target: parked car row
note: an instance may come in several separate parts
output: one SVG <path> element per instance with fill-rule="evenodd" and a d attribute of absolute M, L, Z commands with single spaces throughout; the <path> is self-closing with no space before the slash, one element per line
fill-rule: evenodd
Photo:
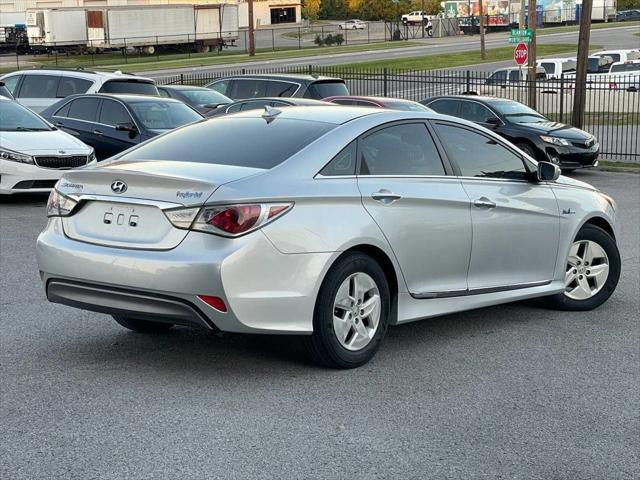
<path fill-rule="evenodd" d="M 555 163 L 567 170 L 597 165 L 598 141 L 588 133 L 551 121 L 525 106 L 516 102 L 486 97 L 452 96 L 427 99 L 421 103 L 394 98 L 350 96 L 343 79 L 308 75 L 239 75 L 216 80 L 202 87 L 180 85 L 156 86 L 152 80 L 128 74 L 66 70 L 29 70 L 7 75 L 0 81 L 0 94 L 5 91 L 7 97 L 16 96 L 16 102 L 6 101 L 13 107 L 2 110 L 3 130 L 17 132 L 10 137 L 4 134 L 0 139 L 2 174 L 1 193 L 9 193 L 45 190 L 52 187 L 65 169 L 84 166 L 94 160 L 83 159 L 62 140 L 54 141 L 54 135 L 38 137 L 56 152 L 46 154 L 57 159 L 25 161 L 18 173 L 15 159 L 33 155 L 30 148 L 41 143 L 33 138 L 38 132 L 51 131 L 90 150 L 91 159 L 104 160 L 171 130 L 204 119 L 257 109 L 279 109 L 294 106 L 355 106 L 419 112 L 435 111 L 475 122 L 494 131 L 513 143 L 533 159 Z M 37 129 L 14 112 L 26 112 L 23 116 L 40 125 Z M 40 111 L 40 116 L 24 108 Z M 32 136 L 20 135 L 28 131 Z"/>

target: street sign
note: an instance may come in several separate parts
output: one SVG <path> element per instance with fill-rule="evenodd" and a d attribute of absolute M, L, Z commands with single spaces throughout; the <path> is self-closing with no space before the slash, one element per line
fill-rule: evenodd
<path fill-rule="evenodd" d="M 521 66 L 527 63 L 528 57 L 528 46 L 524 43 L 520 43 L 515 47 L 514 52 L 514 59 L 517 65 Z"/>
<path fill-rule="evenodd" d="M 531 43 L 533 36 L 533 30 L 529 28 L 525 29 L 513 29 L 510 31 L 509 42 L 511 44 L 527 43 Z"/>

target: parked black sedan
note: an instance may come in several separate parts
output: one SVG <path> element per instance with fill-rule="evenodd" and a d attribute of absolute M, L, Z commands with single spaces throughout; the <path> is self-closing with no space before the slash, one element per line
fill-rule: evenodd
<path fill-rule="evenodd" d="M 236 101 L 227 105 L 221 106 L 215 110 L 211 110 L 204 115 L 207 117 L 215 117 L 247 110 L 261 109 L 266 106 L 278 108 L 290 106 L 335 106 L 335 104 L 323 101 L 304 98 L 267 97 L 266 97 L 252 98 Z"/>
<path fill-rule="evenodd" d="M 597 166 L 597 158 L 599 154 L 599 144 L 596 138 L 587 132 L 549 119 L 527 106 L 513 100 L 481 96 L 443 96 L 430 98 L 420 102 L 437 112 L 462 118 L 479 124 L 494 131 L 509 140 L 531 157 L 540 161 L 548 161 L 560 165 L 564 171 Z"/>
<path fill-rule="evenodd" d="M 107 158 L 164 132 L 195 121 L 201 120 L 203 116 L 193 108 L 177 100 L 149 96 L 131 95 L 81 94 L 67 97 L 44 110 L 41 115 L 57 127 L 77 137 L 85 143 L 93 147 L 99 160 Z"/>
<path fill-rule="evenodd" d="M 220 93 L 210 89 L 202 87 L 182 85 L 166 85 L 164 86 L 157 86 L 160 96 L 179 100 L 194 108 L 204 115 L 222 105 L 231 103 L 233 100 Z"/>

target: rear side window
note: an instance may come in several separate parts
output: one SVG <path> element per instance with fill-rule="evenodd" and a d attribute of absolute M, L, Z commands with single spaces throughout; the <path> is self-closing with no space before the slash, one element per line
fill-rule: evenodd
<path fill-rule="evenodd" d="M 57 93 L 57 98 L 63 98 L 71 95 L 85 93 L 92 86 L 93 82 L 86 80 L 77 78 L 69 77 L 62 76 L 59 83 Z"/>
<path fill-rule="evenodd" d="M 235 80 L 229 96 L 234 99 L 239 99 L 261 97 L 266 96 L 267 81 L 251 79 L 245 80 Z"/>
<path fill-rule="evenodd" d="M 131 123 L 132 120 L 128 112 L 123 105 L 115 101 L 109 100 L 104 100 L 101 109 L 99 120 L 99 122 L 106 125 L 115 126 L 121 123 Z"/>
<path fill-rule="evenodd" d="M 269 169 L 281 163 L 330 130 L 335 128 L 335 124 L 281 118 L 277 118 L 269 123 L 262 118 L 236 117 L 224 117 L 197 123 L 172 131 L 124 154 L 120 159 L 133 160 L 170 160 Z M 260 139 L 260 141 L 248 141 L 248 139 Z"/>
<path fill-rule="evenodd" d="M 354 101 L 350 99 L 334 99 L 330 102 L 333 103 L 341 105 L 354 105 Z"/>
<path fill-rule="evenodd" d="M 379 130 L 363 138 L 361 142 L 361 156 L 360 175 L 445 175 L 445 170 L 436 147 L 425 125 L 421 123 L 401 124 Z"/>
<path fill-rule="evenodd" d="M 356 170 L 357 156 L 356 158 L 357 146 L 357 141 L 353 141 L 338 153 L 319 173 L 323 176 L 335 176 L 354 175 Z"/>
<path fill-rule="evenodd" d="M 96 120 L 97 110 L 99 102 L 99 99 L 93 98 L 80 98 L 72 101 L 69 110 L 68 117 L 75 119 L 93 122 Z"/>
<path fill-rule="evenodd" d="M 124 94 L 136 94 L 158 96 L 158 91 L 156 87 L 153 83 L 130 80 L 110 80 L 103 84 L 99 91 L 101 93 Z"/>
<path fill-rule="evenodd" d="M 225 80 L 217 82 L 216 82 L 207 87 L 217 92 L 227 96 L 229 97 L 231 92 L 232 81 Z"/>
<path fill-rule="evenodd" d="M 160 88 L 158 88 L 159 95 L 162 97 L 170 98 L 170 95 L 168 91 L 164 89 Z"/>
<path fill-rule="evenodd" d="M 442 100 L 437 100 L 429 104 L 428 107 L 441 114 L 449 115 L 453 116 L 457 116 L 459 102 L 454 100 L 448 100 L 444 99 Z"/>
<path fill-rule="evenodd" d="M 323 82 L 315 82 L 308 86 L 307 91 L 304 96 L 308 98 L 317 99 L 321 100 L 322 99 L 333 96 L 348 96 L 349 92 L 344 82 L 338 81 L 327 81 Z"/>
<path fill-rule="evenodd" d="M 515 179 L 526 179 L 527 173 L 523 160 L 517 155 L 491 138 L 468 129 L 444 124 L 436 123 L 435 127 L 437 134 L 440 138 L 449 158 L 459 166 L 461 176 L 468 177 L 481 177 Z"/>
<path fill-rule="evenodd" d="M 299 85 L 287 82 L 275 81 L 269 81 L 268 83 L 266 95 L 264 96 L 271 97 L 289 97 L 293 95 L 299 87 Z"/>
<path fill-rule="evenodd" d="M 56 94 L 60 78 L 59 76 L 45 75 L 26 75 L 22 83 L 19 94 L 19 98 L 56 98 Z"/>
<path fill-rule="evenodd" d="M 479 103 L 471 101 L 462 101 L 460 108 L 460 117 L 473 122 L 485 123 L 487 119 L 495 117 L 489 109 Z"/>
<path fill-rule="evenodd" d="M 555 72 L 555 64 L 553 63 L 544 62 L 539 65 L 546 70 L 547 74 L 554 74 Z"/>
<path fill-rule="evenodd" d="M 68 117 L 70 108 L 72 102 L 67 102 L 64 106 L 55 112 L 53 116 L 60 117 Z"/>

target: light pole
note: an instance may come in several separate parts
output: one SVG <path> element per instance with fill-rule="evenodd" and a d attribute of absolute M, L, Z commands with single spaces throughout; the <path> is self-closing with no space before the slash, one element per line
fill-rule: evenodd
<path fill-rule="evenodd" d="M 248 23 L 249 45 L 249 56 L 255 56 L 255 48 L 254 25 L 254 19 L 253 0 L 248 0 Z"/>

